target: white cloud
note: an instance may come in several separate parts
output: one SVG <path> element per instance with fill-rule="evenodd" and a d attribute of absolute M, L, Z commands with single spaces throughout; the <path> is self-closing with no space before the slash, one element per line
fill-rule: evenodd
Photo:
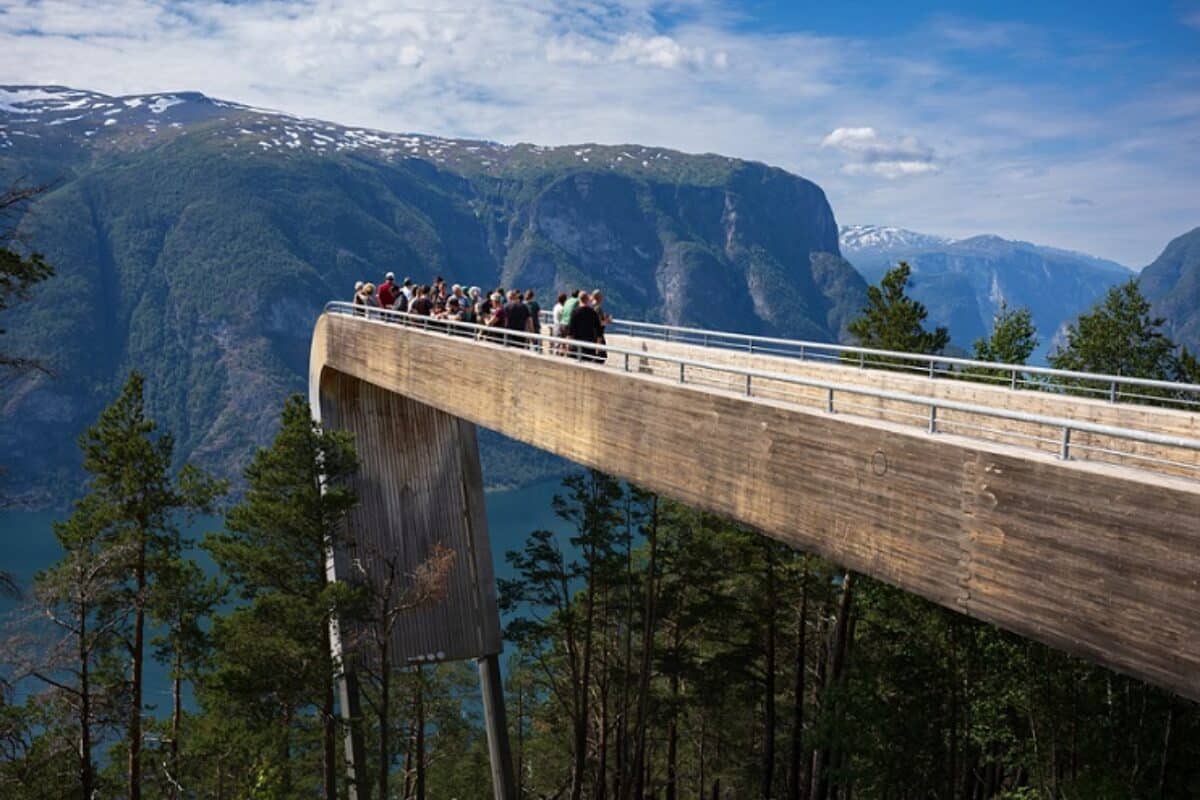
<path fill-rule="evenodd" d="M 387 129 L 549 144 L 637 142 L 762 160 L 810 177 L 824 188 L 841 222 L 876 220 L 951 234 L 986 231 L 1086 250 L 1136 263 L 1148 261 L 1167 239 L 1200 220 L 1200 199 L 1193 190 L 1200 167 L 1200 73 L 1186 64 L 1163 63 L 1161 83 L 1127 81 L 1137 92 L 1110 97 L 1108 87 L 1055 79 L 1051 51 L 1039 81 L 1005 80 L 1001 72 L 965 68 L 947 48 L 1004 46 L 1007 29 L 993 28 L 971 40 L 936 18 L 909 35 L 878 39 L 755 31 L 719 0 L 470 0 L 459 3 L 381 0 L 185 0 L 0 0 L 0 83 L 58 83 L 116 94 L 198 90 L 216 97 L 351 124 Z M 1069 196 L 1105 198 L 1093 208 L 1063 205 Z"/>
<path fill-rule="evenodd" d="M 1200 31 L 1200 10 L 1196 10 L 1186 15 L 1183 19 L 1184 24 L 1194 28 Z"/>
<path fill-rule="evenodd" d="M 646 37 L 636 34 L 626 34 L 621 36 L 614 49 L 611 57 L 614 62 L 630 61 L 639 65 L 675 69 L 682 67 L 703 67 L 711 65 L 720 68 L 728 67 L 728 54 L 721 52 L 710 54 L 702 47 L 685 47 L 671 37 L 660 35 Z"/>
<path fill-rule="evenodd" d="M 846 175 L 876 175 L 890 180 L 905 177 L 935 173 L 940 169 L 935 163 L 933 151 L 911 136 L 895 141 L 884 141 L 872 127 L 841 127 L 832 131 L 821 142 L 822 148 L 835 148 L 854 160 L 843 165 L 842 170 Z"/>

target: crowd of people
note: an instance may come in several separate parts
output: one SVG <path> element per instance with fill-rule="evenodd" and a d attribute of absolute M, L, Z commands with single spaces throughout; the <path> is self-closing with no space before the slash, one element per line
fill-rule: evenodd
<path fill-rule="evenodd" d="M 448 285 L 440 275 L 431 284 L 416 285 L 410 278 L 398 283 L 393 272 L 388 272 L 380 285 L 361 281 L 356 283 L 352 302 L 366 313 L 373 308 L 394 310 L 416 317 L 429 318 L 429 324 L 462 322 L 493 329 L 474 331 L 477 337 L 516 346 L 540 346 L 528 337 L 508 334 L 515 332 L 547 334 L 567 341 L 550 343 L 549 351 L 560 354 L 572 354 L 587 360 L 602 361 L 606 356 L 606 351 L 593 345 L 605 343 L 604 330 L 612 318 L 603 310 L 603 292 L 578 290 L 560 293 L 551 311 L 549 325 L 544 325 L 541 318 L 542 309 L 533 289 L 519 290 L 500 287 L 486 293 L 477 286 Z M 410 321 L 409 317 L 383 316 L 401 322 Z M 458 328 L 469 333 L 472 329 Z"/>

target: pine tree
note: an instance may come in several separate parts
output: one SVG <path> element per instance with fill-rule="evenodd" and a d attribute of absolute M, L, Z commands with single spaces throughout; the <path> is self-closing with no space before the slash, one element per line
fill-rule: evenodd
<path fill-rule="evenodd" d="M 1012 309 L 1002 302 L 994 317 L 991 331 L 988 337 L 977 339 L 974 344 L 974 356 L 975 360 L 1018 365 L 1024 365 L 1038 345 L 1037 334 L 1029 308 Z M 982 367 L 970 367 L 963 372 L 967 375 L 988 378 L 996 381 L 1013 378 L 1011 371 Z M 1018 373 L 1017 380 L 1022 380 Z"/>
<path fill-rule="evenodd" d="M 949 331 L 942 325 L 929 332 L 923 326 L 928 313 L 924 305 L 908 296 L 906 292 L 911 270 L 907 262 L 902 262 L 886 273 L 878 286 L 869 286 L 867 290 L 867 305 L 860 316 L 849 323 L 848 329 L 860 347 L 910 353 L 939 354 L 949 342 Z"/>
<path fill-rule="evenodd" d="M 1162 331 L 1164 319 L 1152 316 L 1150 304 L 1142 294 L 1136 281 L 1132 279 L 1124 284 L 1110 288 L 1103 301 L 1068 326 L 1065 343 L 1049 357 L 1051 365 L 1058 369 L 1161 380 L 1173 380 L 1179 369 L 1174 344 Z"/>
<path fill-rule="evenodd" d="M 131 549 L 129 542 L 116 545 L 107 540 L 108 517 L 89 495 L 76 504 L 73 515 L 53 528 L 64 555 L 54 566 L 35 577 L 33 593 L 36 612 L 51 622 L 51 629 L 29 642 L 33 647 L 17 674 L 27 674 L 48 686 L 73 719 L 77 783 L 80 797 L 93 797 L 98 789 L 95 754 L 102 743 L 102 732 L 117 720 L 117 708 L 123 694 L 122 677 L 111 668 L 120 655 L 121 631 L 127 626 L 131 609 L 121 596 L 121 582 Z"/>
<path fill-rule="evenodd" d="M 248 487 L 244 500 L 227 514 L 226 531 L 209 537 L 205 544 L 247 606 L 226 617 L 219 625 L 218 679 L 230 692 L 243 695 L 248 706 L 272 705 L 283 728 L 277 764 L 284 792 L 291 791 L 291 729 L 306 706 L 316 706 L 321 733 L 322 783 L 326 800 L 336 800 L 336 727 L 333 686 L 335 670 L 331 648 L 331 624 L 336 613 L 348 600 L 347 586 L 327 580 L 326 561 L 345 538 L 345 516 L 358 499 L 346 482 L 358 467 L 351 435 L 327 430 L 313 420 L 307 402 L 297 394 L 286 401 L 281 418 L 281 427 L 271 446 L 258 451 L 245 473 Z"/>
<path fill-rule="evenodd" d="M 152 584 L 158 574 L 179 556 L 180 542 L 178 527 L 182 515 L 211 511 L 212 503 L 225 487 L 197 470 L 185 466 L 177 479 L 172 473 L 173 439 L 169 433 L 158 433 L 156 424 L 145 415 L 144 378 L 134 371 L 116 400 L 102 412 L 96 424 L 87 430 L 80 439 L 85 469 L 89 474 L 88 495 L 80 509 L 103 523 L 106 546 L 118 548 L 125 556 L 122 601 L 131 614 L 130 623 L 122 633 L 129 660 L 129 702 L 126 744 L 128 755 L 126 774 L 129 800 L 140 800 L 142 783 L 143 695 L 147 621 Z"/>

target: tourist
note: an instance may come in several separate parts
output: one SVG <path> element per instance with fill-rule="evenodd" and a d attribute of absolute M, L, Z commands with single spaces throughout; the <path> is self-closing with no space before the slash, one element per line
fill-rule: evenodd
<path fill-rule="evenodd" d="M 571 314 L 568 329 L 569 338 L 581 343 L 588 343 L 574 346 L 572 352 L 589 361 L 604 361 L 607 355 L 593 345 L 601 342 L 603 331 L 599 316 L 591 305 L 590 296 L 585 292 L 581 292 L 577 299 L 577 303 Z"/>
<path fill-rule="evenodd" d="M 409 306 L 415 297 L 415 287 L 413 281 L 409 278 L 406 277 L 401 288 L 401 292 L 405 299 L 405 306 Z"/>
<path fill-rule="evenodd" d="M 541 333 L 541 325 L 540 314 L 541 310 L 540 305 L 535 298 L 535 293 L 533 289 L 529 289 L 525 292 L 524 299 L 524 303 L 528 310 L 532 325 L 531 330 L 536 333 Z"/>
<path fill-rule="evenodd" d="M 580 290 L 577 289 L 572 291 L 570 296 L 564 302 L 561 314 L 561 322 L 564 337 L 570 338 L 570 323 L 572 315 L 579 304 L 579 300 Z"/>
<path fill-rule="evenodd" d="M 361 280 L 357 280 L 354 285 L 354 293 L 352 296 L 352 303 L 356 305 L 360 305 L 360 293 L 365 282 Z"/>
<path fill-rule="evenodd" d="M 359 296 L 362 300 L 358 304 L 365 307 L 365 313 L 368 318 L 376 318 L 376 315 L 371 312 L 371 309 L 376 309 L 380 307 L 375 292 L 376 288 L 373 283 L 367 282 L 363 284 L 360 290 Z"/>
<path fill-rule="evenodd" d="M 560 292 L 551 313 L 550 335 L 556 338 L 565 338 L 566 334 L 566 325 L 563 319 L 563 309 L 568 296 L 565 292 Z M 554 342 L 549 350 L 556 354 L 563 354 L 565 345 L 560 342 Z"/>
<path fill-rule="evenodd" d="M 409 313 L 420 316 L 428 317 L 432 314 L 433 308 L 433 304 L 429 297 L 430 293 L 430 286 L 421 286 L 416 291 L 416 297 L 409 305 Z"/>
<path fill-rule="evenodd" d="M 612 317 L 602 308 L 603 296 L 602 292 L 598 288 L 591 293 L 591 303 L 597 314 L 601 322 L 602 327 L 606 327 L 612 321 Z"/>
<path fill-rule="evenodd" d="M 382 308 L 388 309 L 392 309 L 399 291 L 399 287 L 395 281 L 395 276 L 393 272 L 387 272 L 384 281 L 378 288 L 378 299 Z"/>
<path fill-rule="evenodd" d="M 459 303 L 460 309 L 460 321 L 464 323 L 473 324 L 478 324 L 478 315 L 476 309 L 476 305 L 469 297 Z M 472 288 L 476 296 L 479 294 L 477 288 Z"/>
<path fill-rule="evenodd" d="M 508 292 L 508 303 L 504 306 L 505 328 L 510 331 L 529 332 L 533 331 L 533 324 L 528 307 L 523 303 L 521 293 L 515 289 Z M 528 341 L 525 337 L 517 336 L 506 336 L 506 343 L 515 346 L 526 346 Z"/>

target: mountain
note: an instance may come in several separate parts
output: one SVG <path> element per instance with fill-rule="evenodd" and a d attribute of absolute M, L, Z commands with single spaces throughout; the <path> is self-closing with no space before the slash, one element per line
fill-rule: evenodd
<path fill-rule="evenodd" d="M 890 268 L 903 259 L 912 266 L 911 293 L 929 308 L 929 324 L 948 326 L 954 344 L 969 352 L 975 339 L 986 336 L 1001 300 L 1013 307 L 1029 307 L 1042 342 L 1034 357 L 1041 360 L 1052 349 L 1053 339 L 1063 326 L 1100 299 L 1110 286 L 1132 278 L 1133 272 L 1120 264 L 1080 253 L 987 235 L 953 239 L 882 226 L 843 226 L 840 231 L 841 253 L 873 284 Z"/>
<path fill-rule="evenodd" d="M 1176 342 L 1185 346 L 1194 354 L 1200 353 L 1200 226 L 1172 240 L 1156 260 L 1146 267 L 1139 275 L 1139 284 L 1145 296 L 1151 301 L 1155 313 L 1165 318 L 1167 331 Z"/>
<path fill-rule="evenodd" d="M 436 274 L 466 284 L 534 287 L 549 306 L 552 292 L 580 286 L 604 288 L 612 314 L 749 332 L 834 340 L 863 303 L 865 283 L 839 253 L 836 222 L 822 189 L 807 180 L 762 164 L 635 145 L 547 147 L 392 133 L 301 118 L 186 92 L 119 97 L 61 87 L 0 86 L 0 182 L 22 177 L 52 186 L 19 222 L 23 239 L 46 255 L 59 274 L 37 290 L 34 301 L 7 315 L 3 345 L 9 352 L 43 356 L 54 376 L 27 374 L 0 382 L 0 462 L 10 469 L 4 492 L 32 504 L 67 501 L 79 483 L 74 438 L 108 400 L 131 368 L 146 373 L 149 410 L 177 436 L 180 455 L 233 475 L 272 433 L 281 397 L 304 389 L 310 329 L 325 301 L 350 298 L 355 279 L 379 280 L 386 269 L 427 282 Z M 513 482 L 538 471 L 512 452 L 485 445 L 485 471 L 492 484 Z M 453 366 L 431 378 L 454 380 Z"/>
<path fill-rule="evenodd" d="M 952 243 L 954 239 L 916 232 L 896 227 L 872 225 L 852 225 L 840 227 L 839 239 L 842 250 L 848 253 L 853 252 L 873 269 L 878 266 L 885 265 L 893 252 L 916 252 L 936 249 Z"/>

